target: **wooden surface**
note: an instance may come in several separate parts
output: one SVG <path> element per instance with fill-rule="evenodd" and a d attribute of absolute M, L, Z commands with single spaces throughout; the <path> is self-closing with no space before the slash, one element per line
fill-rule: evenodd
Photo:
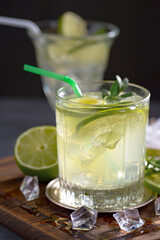
<path fill-rule="evenodd" d="M 23 175 L 17 167 L 13 157 L 11 157 L 0 160 L 0 223 L 16 233 L 25 239 L 38 240 L 52 240 L 56 239 L 58 240 L 62 239 L 66 240 L 77 239 L 87 240 L 124 239 L 134 239 L 138 240 L 145 239 L 145 240 L 160 239 L 160 217 L 155 216 L 154 207 L 154 203 L 151 203 L 144 207 L 139 209 L 141 218 L 145 221 L 145 224 L 140 228 L 127 233 L 121 230 L 111 214 L 99 214 L 96 226 L 90 231 L 75 231 L 71 229 L 70 215 L 71 211 L 57 206 L 49 201 L 44 194 L 46 184 L 40 184 L 40 196 L 37 200 L 26 202 L 19 188 L 23 178 Z"/>

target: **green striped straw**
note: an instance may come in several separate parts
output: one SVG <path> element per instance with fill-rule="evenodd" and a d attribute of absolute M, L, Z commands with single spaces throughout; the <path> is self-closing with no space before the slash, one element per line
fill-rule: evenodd
<path fill-rule="evenodd" d="M 71 78 L 70 77 L 59 74 L 45 70 L 40 68 L 25 64 L 24 66 L 24 70 L 35 74 L 41 75 L 52 78 L 62 81 L 66 82 L 66 83 L 70 84 L 74 91 L 77 97 L 81 97 L 82 95 L 82 93 L 77 83 Z"/>

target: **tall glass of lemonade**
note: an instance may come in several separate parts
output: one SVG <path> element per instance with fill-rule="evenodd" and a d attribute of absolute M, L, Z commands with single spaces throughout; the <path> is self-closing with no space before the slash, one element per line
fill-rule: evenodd
<path fill-rule="evenodd" d="M 83 97 L 77 98 L 69 85 L 58 90 L 56 97 L 56 113 L 58 153 L 60 192 L 61 203 L 77 208 L 83 205 L 102 211 L 122 209 L 135 206 L 142 201 L 144 193 L 144 178 L 145 142 L 145 135 L 149 109 L 149 102 L 150 94 L 148 89 L 130 83 L 126 91 L 134 94 L 129 97 L 123 98 L 119 101 L 106 101 L 102 96 L 101 89 L 110 89 L 112 81 L 96 81 L 98 82 L 87 83 L 83 82 L 80 86 L 83 93 Z"/>

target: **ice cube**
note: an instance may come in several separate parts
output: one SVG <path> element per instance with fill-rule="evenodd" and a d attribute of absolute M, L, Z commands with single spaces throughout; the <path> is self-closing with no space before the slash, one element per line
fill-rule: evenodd
<path fill-rule="evenodd" d="M 155 211 L 156 215 L 160 215 L 160 197 L 156 199 L 155 204 Z"/>
<path fill-rule="evenodd" d="M 113 149 L 115 148 L 117 144 L 120 140 L 122 137 L 122 135 L 118 133 L 111 131 L 104 131 L 104 132 L 97 134 L 92 140 L 93 144 L 98 146 L 102 146 L 106 148 Z"/>
<path fill-rule="evenodd" d="M 114 219 L 115 218 L 121 229 L 127 232 L 131 231 L 132 230 L 136 229 L 140 227 L 144 224 L 143 220 L 140 218 L 139 213 L 137 209 L 128 209 L 130 210 L 125 210 L 118 212 L 114 214 L 113 215 Z"/>
<path fill-rule="evenodd" d="M 39 197 L 39 184 L 38 177 L 36 176 L 33 177 L 29 176 L 25 176 L 21 184 L 20 189 L 24 196 L 27 201 L 30 201 L 35 199 Z"/>
<path fill-rule="evenodd" d="M 112 131 L 106 131 L 95 134 L 91 137 L 90 138 L 86 136 L 85 139 L 84 137 L 82 142 L 77 145 L 78 148 L 77 153 L 79 154 L 81 161 L 82 166 L 85 167 L 89 165 L 93 160 L 95 158 L 105 151 L 107 147 L 109 149 L 114 149 L 122 137 L 122 135 L 114 132 Z M 73 149 L 72 147 L 72 151 L 73 153 Z"/>
<path fill-rule="evenodd" d="M 72 229 L 79 230 L 89 230 L 93 228 L 95 223 L 96 223 L 98 213 L 99 212 L 93 209 L 91 209 L 85 206 L 83 206 L 81 207 L 77 210 L 76 210 L 70 214 L 70 215 L 72 222 Z"/>
<path fill-rule="evenodd" d="M 83 139 L 79 145 L 78 145 L 74 148 L 74 152 L 75 150 L 76 152 L 74 156 L 78 155 L 77 156 L 79 160 L 80 158 L 81 162 L 81 166 L 84 168 L 91 164 L 93 162 L 94 158 L 95 158 L 101 154 L 104 150 L 104 148 L 102 148 L 99 146 L 95 146 L 91 141 L 91 139 L 87 139 L 87 137 Z M 73 152 L 73 146 L 72 148 L 72 154 Z"/>

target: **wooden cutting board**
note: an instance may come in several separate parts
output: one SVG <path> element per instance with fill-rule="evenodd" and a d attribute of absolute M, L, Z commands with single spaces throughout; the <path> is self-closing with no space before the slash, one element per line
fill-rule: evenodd
<path fill-rule="evenodd" d="M 23 178 L 23 175 L 17 167 L 13 157 L 9 157 L 4 159 L 0 159 L 0 224 L 1 224 L 13 231 L 25 239 L 30 240 L 65 240 L 78 239 L 87 240 L 124 239 L 146 239 L 144 240 L 160 239 L 160 217 L 156 217 L 154 211 L 154 204 L 153 202 L 144 207 L 139 209 L 141 218 L 145 221 L 145 224 L 140 228 L 127 233 L 121 230 L 112 215 L 113 214 L 99 214 L 96 225 L 91 231 L 75 231 L 71 229 L 70 216 L 71 211 L 58 206 L 52 203 L 46 198 L 44 193 L 46 184 L 40 184 L 40 196 L 37 200 L 26 202 L 19 188 Z"/>

